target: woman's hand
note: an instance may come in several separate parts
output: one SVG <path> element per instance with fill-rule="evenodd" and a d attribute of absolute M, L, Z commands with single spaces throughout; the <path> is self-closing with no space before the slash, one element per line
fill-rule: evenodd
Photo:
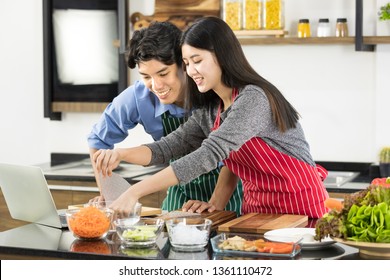
<path fill-rule="evenodd" d="M 114 219 L 119 218 L 124 218 L 129 217 L 130 214 L 134 212 L 135 207 L 138 201 L 138 199 L 135 194 L 134 195 L 131 191 L 131 187 L 121 195 L 114 201 L 109 205 L 110 209 L 114 210 L 115 214 L 114 215 Z"/>
<path fill-rule="evenodd" d="M 189 200 L 183 205 L 182 210 L 182 211 L 187 212 L 194 212 L 201 213 L 206 210 L 209 212 L 212 212 L 216 210 L 216 207 L 212 204 L 207 202 L 196 200 Z"/>
<path fill-rule="evenodd" d="M 121 161 L 121 159 L 119 151 L 115 149 L 111 150 L 107 150 L 101 149 L 94 153 L 92 159 L 95 163 L 96 169 L 99 174 L 101 172 L 103 176 L 107 176 L 105 175 L 111 176 L 114 169 L 117 168 Z"/>
<path fill-rule="evenodd" d="M 100 204 L 105 202 L 105 200 L 103 196 L 102 195 L 98 195 L 100 196 L 97 196 L 89 200 L 88 204 L 92 204 L 92 205 L 96 204 Z"/>

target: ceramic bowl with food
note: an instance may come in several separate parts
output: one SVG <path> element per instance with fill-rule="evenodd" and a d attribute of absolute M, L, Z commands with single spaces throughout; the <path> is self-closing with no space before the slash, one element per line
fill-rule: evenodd
<path fill-rule="evenodd" d="M 166 225 L 168 233 L 169 240 L 172 246 L 175 250 L 182 251 L 199 251 L 203 250 L 207 245 L 209 241 L 210 233 L 212 223 L 213 222 L 209 219 L 198 217 L 176 218 L 170 219 L 166 221 Z"/>
<path fill-rule="evenodd" d="M 100 239 L 105 237 L 109 231 L 114 213 L 111 209 L 107 208 L 99 208 L 91 206 L 81 208 L 73 209 L 68 209 L 66 212 L 66 217 L 69 229 L 73 234 L 76 238 L 83 239 Z"/>
<path fill-rule="evenodd" d="M 121 241 L 123 246 L 132 247 L 147 247 L 155 245 L 157 238 L 162 231 L 164 227 L 164 220 L 157 218 L 141 218 L 137 221 L 131 218 L 124 218 L 122 219 L 118 219 L 114 221 L 114 225 L 116 229 L 117 234 Z"/>

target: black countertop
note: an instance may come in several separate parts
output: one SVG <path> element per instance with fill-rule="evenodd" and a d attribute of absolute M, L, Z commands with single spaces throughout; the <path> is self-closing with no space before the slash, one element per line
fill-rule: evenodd
<path fill-rule="evenodd" d="M 140 259 L 145 260 L 154 259 L 207 260 L 258 259 L 281 259 L 276 257 L 272 258 L 256 258 L 245 256 L 223 255 L 215 254 L 210 243 L 203 251 L 197 252 L 178 252 L 172 249 L 166 233 L 162 233 L 158 239 L 157 246 L 151 248 L 141 249 L 122 247 L 116 233 L 111 233 L 104 239 L 97 241 L 84 241 L 76 239 L 68 230 L 63 230 L 36 224 L 29 224 L 24 226 L 2 232 L 0 232 L 0 253 L 1 259 L 16 258 L 15 256 L 23 257 L 29 259 L 46 259 L 48 258 L 61 259 Z M 345 259 L 352 260 L 363 259 L 359 254 L 358 249 L 338 243 L 336 243 L 319 250 L 302 250 L 300 254 L 291 259 L 301 260 L 316 259 Z"/>

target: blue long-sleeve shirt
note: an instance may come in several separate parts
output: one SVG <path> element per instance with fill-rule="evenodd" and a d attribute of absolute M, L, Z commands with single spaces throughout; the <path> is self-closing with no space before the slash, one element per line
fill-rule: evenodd
<path fill-rule="evenodd" d="M 97 149 L 110 149 L 114 148 L 114 144 L 121 142 L 128 136 L 128 131 L 135 127 L 138 123 L 144 127 L 145 132 L 150 135 L 155 140 L 159 140 L 163 135 L 162 116 L 164 112 L 169 111 L 170 115 L 174 117 L 183 117 L 185 114 L 185 110 L 173 104 L 166 105 L 161 103 L 157 97 L 140 81 L 136 81 L 134 84 L 126 89 L 115 98 L 107 107 L 101 116 L 99 120 L 93 127 L 87 138 L 89 147 Z"/>

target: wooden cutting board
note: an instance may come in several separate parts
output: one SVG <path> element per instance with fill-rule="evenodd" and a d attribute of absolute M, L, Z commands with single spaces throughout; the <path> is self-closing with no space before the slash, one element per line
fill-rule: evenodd
<path fill-rule="evenodd" d="M 185 212 L 178 210 L 177 211 L 173 211 L 163 215 L 159 216 L 159 217 L 164 219 L 165 220 L 171 219 L 173 218 L 200 217 L 210 219 L 212 222 L 211 230 L 217 230 L 217 229 L 220 225 L 225 223 L 236 218 L 237 217 L 236 212 L 232 211 L 221 211 L 217 210 L 211 213 L 207 212 L 204 212 L 200 214 L 194 213 Z"/>
<path fill-rule="evenodd" d="M 201 214 L 202 217 L 212 220 L 213 224 L 212 222 L 211 230 L 217 230 L 219 226 L 228 222 L 236 218 L 237 218 L 237 216 L 236 212 L 232 211 L 219 211 L 217 210 L 211 213 L 206 212 L 202 213 Z"/>
<path fill-rule="evenodd" d="M 157 208 L 142 206 L 141 213 L 142 218 L 144 216 L 149 216 L 160 215 L 162 213 L 162 209 L 161 208 Z"/>
<path fill-rule="evenodd" d="M 301 227 L 305 227 L 308 223 L 308 216 L 301 215 L 279 214 L 269 214 L 249 213 L 223 224 L 219 225 L 217 231 L 220 232 L 226 232 L 249 233 L 258 233 L 262 234 L 270 230 L 278 229 L 282 228 Z"/>

